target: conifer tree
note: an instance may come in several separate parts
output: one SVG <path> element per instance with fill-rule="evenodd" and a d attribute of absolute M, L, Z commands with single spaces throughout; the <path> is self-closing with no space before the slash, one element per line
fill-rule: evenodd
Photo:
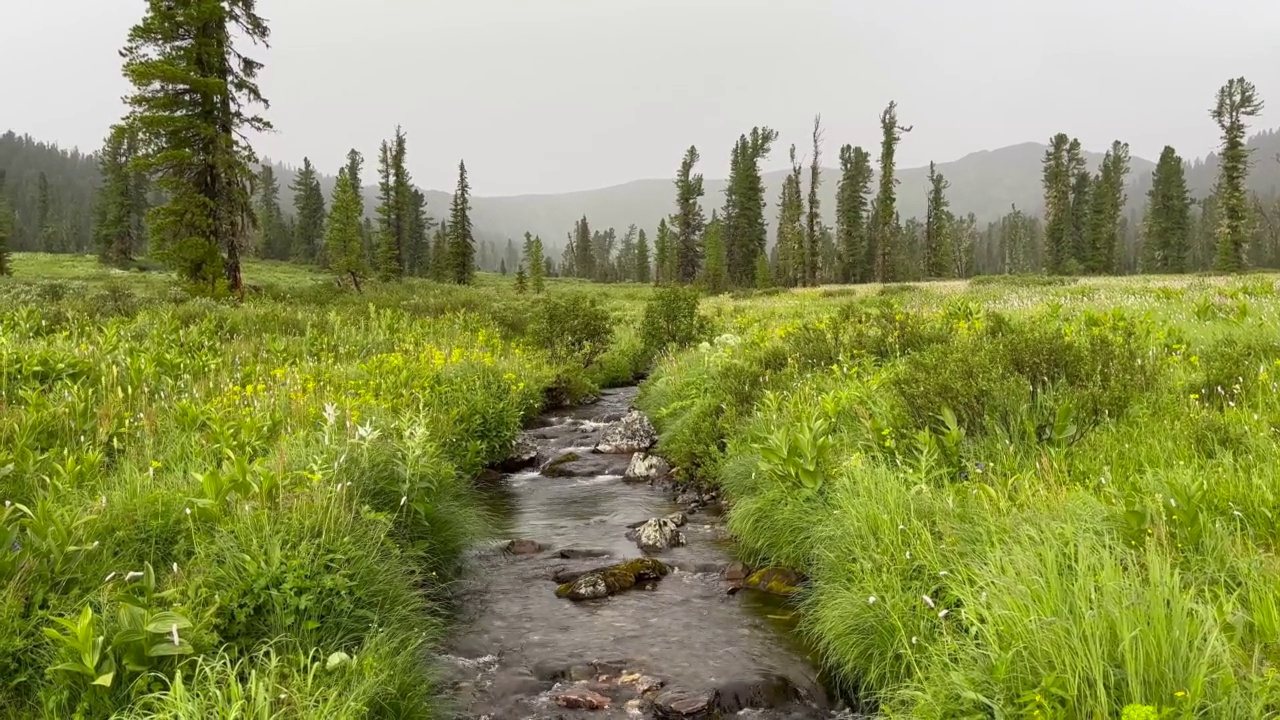
<path fill-rule="evenodd" d="M 812 154 L 810 168 L 810 178 L 807 206 L 804 258 L 805 277 L 804 284 L 811 286 L 817 284 L 819 258 L 821 254 L 820 245 L 820 237 L 822 230 L 822 223 L 820 212 L 819 188 L 821 183 L 821 167 L 820 163 L 822 135 L 821 128 L 821 115 L 815 116 L 812 135 Z"/>
<path fill-rule="evenodd" d="M 1071 255 L 1071 189 L 1074 176 L 1070 169 L 1068 158 L 1068 150 L 1071 140 L 1064 132 L 1052 136 L 1044 157 L 1042 186 L 1044 191 L 1046 236 L 1045 245 L 1045 271 L 1051 274 L 1062 274 L 1066 272 L 1068 261 Z M 1008 268 L 1009 256 L 1006 252 L 1005 259 Z M 1002 229 L 1009 224 L 1002 221 Z M 1006 220 L 1010 220 L 1012 216 L 1006 216 Z"/>
<path fill-rule="evenodd" d="M 450 280 L 450 244 L 451 232 L 448 221 L 439 223 L 431 243 L 431 260 L 428 270 L 428 277 L 437 282 L 446 282 Z"/>
<path fill-rule="evenodd" d="M 325 242 L 328 265 L 339 281 L 349 280 L 356 291 L 360 292 L 360 279 L 368 274 L 363 248 L 360 211 L 359 193 L 350 179 L 350 167 L 342 167 L 339 172 L 333 194 L 326 226 Z"/>
<path fill-rule="evenodd" d="M 1222 133 L 1219 173 L 1214 189 L 1219 219 L 1216 234 L 1216 270 L 1228 272 L 1238 272 L 1246 267 L 1249 211 L 1246 183 L 1250 165 L 1249 151 L 1246 145 L 1247 119 L 1258 116 L 1265 106 L 1252 83 L 1241 77 L 1231 79 L 1217 91 L 1215 106 L 1209 111 Z"/>
<path fill-rule="evenodd" d="M 309 158 L 304 158 L 303 167 L 297 174 L 291 186 L 294 196 L 295 217 L 296 221 L 291 256 L 294 261 L 306 263 L 315 262 L 319 256 L 319 248 L 324 229 L 325 205 L 318 175 Z"/>
<path fill-rule="evenodd" d="M 930 278 L 945 278 L 951 276 L 954 264 L 951 234 L 952 218 L 945 192 L 950 185 L 942 174 L 936 171 L 936 165 L 931 161 L 928 176 L 930 186 L 924 235 L 924 276 Z"/>
<path fill-rule="evenodd" d="M 894 281 L 895 277 L 897 231 L 898 227 L 896 201 L 895 152 L 903 134 L 911 131 L 912 127 L 899 124 L 896 111 L 896 102 L 890 102 L 880 117 L 882 132 L 879 187 L 876 202 L 874 228 L 876 246 L 875 267 L 875 280 L 881 283 Z"/>
<path fill-rule="evenodd" d="M 703 176 L 693 171 L 700 157 L 696 147 L 690 146 L 683 159 L 675 183 L 677 190 L 677 211 L 674 216 L 675 226 L 673 232 L 674 237 L 675 273 L 673 279 L 680 284 L 691 284 L 697 279 L 702 259 L 701 242 L 706 223 L 700 199 L 704 195 Z"/>
<path fill-rule="evenodd" d="M 5 169 L 0 169 L 0 277 L 12 275 L 11 252 L 12 240 L 16 225 L 14 214 L 6 198 L 5 192 L 6 174 Z"/>
<path fill-rule="evenodd" d="M 802 284 L 804 280 L 805 266 L 803 204 L 801 189 L 801 167 L 797 161 L 796 148 L 792 144 L 790 151 L 791 171 L 785 179 L 780 193 L 778 222 L 776 232 L 777 268 L 778 284 L 784 287 L 792 287 Z"/>
<path fill-rule="evenodd" d="M 999 250 L 1001 271 L 1010 274 L 1028 273 L 1032 270 L 1032 253 L 1034 236 L 1031 219 L 1014 205 L 1010 212 L 1002 218 L 999 224 Z"/>
<path fill-rule="evenodd" d="M 413 186 L 410 174 L 407 168 L 407 142 L 406 135 L 401 127 L 397 126 L 392 145 L 392 162 L 391 166 L 393 190 L 393 229 L 401 267 L 401 274 L 408 272 L 414 250 L 413 246 L 415 242 L 414 233 L 420 233 L 424 238 L 427 231 L 425 213 L 426 198 Z M 423 224 L 420 229 L 414 226 L 419 223 Z"/>
<path fill-rule="evenodd" d="M 528 289 L 528 284 L 524 266 L 523 264 L 519 265 L 515 275 L 514 288 L 516 293 L 522 295 L 526 293 Z M 505 266 L 502 274 L 505 275 Z"/>
<path fill-rule="evenodd" d="M 864 282 L 868 275 L 865 263 L 867 252 L 867 217 L 868 201 L 867 196 L 872 178 L 872 172 L 869 154 L 860 147 L 853 147 L 846 144 L 840 150 L 841 177 L 838 185 L 836 214 L 837 218 L 836 232 L 840 266 L 839 281 L 845 283 Z"/>
<path fill-rule="evenodd" d="M 1153 172 L 1142 233 L 1143 239 L 1144 271 L 1163 273 L 1181 273 L 1186 271 L 1190 246 L 1192 201 L 1188 191 L 1182 160 L 1172 146 L 1165 146 Z"/>
<path fill-rule="evenodd" d="M 526 231 L 525 236 L 525 263 L 529 268 L 529 273 L 532 289 L 535 294 L 541 294 L 544 290 L 546 272 L 543 243 L 540 236 L 532 236 Z"/>
<path fill-rule="evenodd" d="M 577 253 L 574 241 L 574 232 L 567 233 L 566 244 L 562 252 L 560 271 L 563 277 L 577 277 L 576 261 Z M 575 221 L 575 232 L 579 224 Z"/>
<path fill-rule="evenodd" d="M 268 25 L 255 11 L 256 0 L 149 0 L 142 20 L 131 29 L 123 54 L 123 73 L 135 90 L 126 100 L 129 110 L 126 121 L 139 138 L 138 170 L 152 176 L 167 202 L 151 210 L 148 225 L 154 253 L 169 262 L 186 280 L 215 286 L 220 275 L 234 294 L 242 292 L 241 252 L 252 213 L 251 182 L 254 153 L 244 138 L 247 133 L 267 131 L 271 124 L 248 109 L 255 105 L 267 106 L 255 79 L 262 66 L 236 47 L 239 37 L 265 46 L 269 37 Z"/>
<path fill-rule="evenodd" d="M 965 217 L 955 219 L 953 231 L 953 277 L 966 278 L 973 276 L 975 263 L 975 251 L 978 240 L 978 222 L 975 214 L 971 212 Z"/>
<path fill-rule="evenodd" d="M 637 228 L 636 224 L 631 224 L 623 236 L 618 254 L 616 276 L 619 281 L 626 282 L 634 280 L 635 260 Z"/>
<path fill-rule="evenodd" d="M 451 207 L 449 226 L 450 230 L 450 279 L 457 284 L 464 285 L 472 283 L 475 270 L 475 246 L 469 204 L 470 191 L 465 162 L 459 161 L 459 176 Z"/>
<path fill-rule="evenodd" d="M 769 257 L 766 254 L 762 253 L 757 256 L 754 285 L 755 289 L 765 289 L 773 286 Z"/>
<path fill-rule="evenodd" d="M 633 277 L 636 282 L 643 283 L 649 283 L 651 279 L 650 264 L 650 252 L 647 238 L 644 230 L 640 229 L 638 233 L 634 259 L 635 265 L 633 273 Z"/>
<path fill-rule="evenodd" d="M 726 255 L 726 267 L 729 283 L 736 286 L 747 287 L 754 283 L 755 258 L 765 254 L 767 243 L 767 226 L 763 215 L 767 204 L 764 184 L 760 169 L 760 162 L 767 158 L 779 133 L 767 127 L 754 127 L 750 133 L 741 136 L 735 145 L 731 161 L 730 175 L 725 192 L 725 204 L 721 219 L 721 229 Z"/>
<path fill-rule="evenodd" d="M 1120 241 L 1120 224 L 1125 200 L 1124 181 L 1129 169 L 1129 150 L 1127 144 L 1115 141 L 1104 157 L 1100 168 L 1090 190 L 1090 211 L 1087 229 L 1087 252 L 1083 264 L 1085 271 L 1095 274 L 1108 274 L 1117 271 L 1117 245 Z"/>
<path fill-rule="evenodd" d="M 722 232 L 722 223 L 714 210 L 711 219 L 707 226 L 703 240 L 704 260 L 701 272 L 700 279 L 702 284 L 708 292 L 715 294 L 723 292 L 726 287 L 726 260 Z"/>
<path fill-rule="evenodd" d="M 1064 272 L 1072 275 L 1085 269 L 1090 251 L 1088 235 L 1088 224 L 1092 206 L 1094 186 L 1092 174 L 1085 168 L 1082 154 L 1078 153 L 1078 143 L 1074 141 L 1068 151 L 1068 164 L 1076 169 L 1070 193 L 1070 226 L 1067 258 L 1064 262 Z M 1073 148 L 1077 153 L 1072 154 Z"/>
<path fill-rule="evenodd" d="M 362 153 L 353 148 L 348 151 L 346 167 L 348 177 L 352 186 L 356 193 L 357 203 L 362 223 L 365 217 L 365 204 L 362 174 L 364 159 Z"/>
<path fill-rule="evenodd" d="M 409 202 L 406 231 L 405 235 L 407 244 L 406 253 L 407 258 L 406 272 L 412 276 L 425 277 L 429 275 L 431 255 L 429 232 L 434 220 L 426 214 L 427 199 L 424 193 L 415 187 L 409 187 Z"/>
<path fill-rule="evenodd" d="M 654 280 L 656 284 L 669 284 L 675 281 L 670 276 L 670 269 L 672 253 L 669 229 L 666 218 L 662 218 L 659 223 L 655 238 L 655 267 Z"/>
<path fill-rule="evenodd" d="M 274 259 L 288 259 L 291 247 L 292 239 L 289 233 L 279 201 L 280 186 L 273 165 L 263 164 L 260 169 L 257 182 L 257 201 L 256 206 L 259 242 L 256 249 L 259 256 Z"/>
<path fill-rule="evenodd" d="M 592 233 L 587 219 L 585 215 L 575 224 L 573 242 L 575 254 L 574 259 L 575 277 L 590 279 L 595 275 L 595 263 L 593 239 Z"/>
<path fill-rule="evenodd" d="M 130 262 L 141 243 L 142 217 L 146 203 L 143 187 L 139 186 L 138 175 L 134 169 L 134 159 L 138 151 L 136 134 L 128 125 L 116 125 L 112 129 L 99 156 L 99 165 L 102 179 L 95 208 L 96 219 L 94 233 L 99 259 L 104 264 L 122 266 Z"/>

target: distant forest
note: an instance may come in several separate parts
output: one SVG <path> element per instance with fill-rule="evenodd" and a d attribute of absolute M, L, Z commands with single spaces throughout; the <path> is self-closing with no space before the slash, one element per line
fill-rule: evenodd
<path fill-rule="evenodd" d="M 900 280 L 1056 270 L 1088 272 L 1084 267 L 1051 267 L 1046 236 L 1047 188 L 1034 204 L 1014 207 L 1013 192 L 991 181 L 991 175 L 1016 176 L 1021 186 L 1040 179 L 1054 144 L 1020 146 L 971 156 L 946 166 L 949 175 L 938 179 L 939 202 L 952 193 L 958 201 L 944 206 L 950 251 L 946 269 L 927 256 L 931 230 L 929 192 L 918 198 L 898 197 L 898 209 L 922 210 L 918 216 L 892 218 L 899 239 L 897 255 L 883 277 Z M 594 227 L 592 215 L 618 216 L 602 192 L 512 199 L 471 198 L 476 211 L 475 258 L 477 270 L 514 273 L 525 259 L 528 239 L 491 231 L 485 223 L 509 227 L 530 217 L 550 216 L 580 195 L 582 218 L 543 240 L 546 270 L 604 281 L 634 281 L 662 271 L 661 244 L 674 243 L 678 218 L 637 217 L 630 227 Z M 0 136 L 0 198 L 7 199 L 15 217 L 10 250 L 84 254 L 95 252 L 94 226 L 101 175 L 99 153 L 85 154 L 10 131 Z M 254 194 L 259 218 L 250 247 L 254 256 L 317 263 L 316 256 L 298 256 L 299 232 L 312 235 L 300 244 L 320 245 L 325 206 L 333 194 L 336 178 L 306 164 L 302 170 L 270 161 L 261 166 Z M 1268 130 L 1252 135 L 1247 142 L 1250 157 L 1246 264 L 1258 268 L 1280 268 L 1280 131 Z M 1155 165 L 1134 157 L 1141 170 L 1123 177 L 1116 256 L 1094 272 L 1132 273 L 1164 270 L 1148 247 L 1144 257 L 1144 220 L 1149 212 Z M 1189 204 L 1185 271 L 1213 269 L 1217 218 L 1214 190 L 1221 164 L 1217 153 L 1181 163 Z M 819 219 L 813 229 L 813 283 L 873 279 L 876 258 L 866 258 L 867 273 L 859 279 L 842 272 L 838 182 L 820 180 Z M 780 226 L 789 194 L 799 192 L 815 170 L 797 167 L 795 172 L 759 181 L 770 192 L 779 183 L 781 192 L 764 199 L 770 282 L 806 285 L 808 269 L 797 279 L 779 278 L 779 263 L 787 263 L 787 229 Z M 705 274 L 708 254 L 725 253 L 724 210 L 707 194 L 712 210 L 698 236 L 699 276 Z M 421 191 L 425 237 L 441 232 L 439 218 L 448 216 L 451 193 Z M 669 182 L 647 189 L 637 183 L 628 198 L 617 198 L 628 186 L 610 189 L 619 206 L 641 207 L 644 193 L 665 193 L 667 206 L 679 211 Z M 362 187 L 365 249 L 372 263 L 377 186 Z M 711 287 L 747 284 L 741 278 L 759 268 L 738 268 L 739 283 L 711 262 Z M 652 249 L 651 272 L 637 270 L 637 241 L 642 233 Z M 807 202 L 802 202 L 798 229 L 808 236 Z M 498 201 L 522 203 L 507 219 Z M 985 168 L 982 157 L 1003 153 L 1008 156 Z M 878 173 L 869 169 L 870 153 L 865 154 L 868 189 Z M 869 222 L 876 211 L 872 197 L 863 209 Z M 148 189 L 148 205 L 164 200 Z M 927 176 L 902 185 L 928 185 Z M 1077 211 L 1077 225 L 1087 222 L 1084 212 Z M 299 214 L 313 217 L 300 229 Z M 274 188 L 274 198 L 263 196 L 264 187 Z M 138 255 L 147 253 L 144 232 Z M 818 167 L 820 175 L 841 171 Z M 486 216 L 486 201 L 496 203 Z M 313 188 L 307 199 L 299 189 Z M 1088 175 L 1082 164 L 1075 173 Z"/>

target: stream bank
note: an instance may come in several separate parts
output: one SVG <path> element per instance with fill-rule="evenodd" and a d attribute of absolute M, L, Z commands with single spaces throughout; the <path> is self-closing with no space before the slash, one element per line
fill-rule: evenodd
<path fill-rule="evenodd" d="M 524 436 L 538 447 L 535 466 L 506 475 L 485 492 L 499 526 L 500 543 L 478 550 L 461 595 L 461 613 L 447 649 L 445 682 L 458 717 L 474 720 L 536 720 L 576 716 L 604 718 L 703 718 L 739 713 L 768 720 L 840 717 L 811 664 L 785 628 L 791 610 L 776 599 L 751 590 L 734 591 L 724 572 L 732 560 L 730 545 L 714 506 L 689 510 L 656 486 L 623 479 L 632 455 L 595 453 L 597 443 L 630 410 L 636 388 L 607 391 L 594 404 L 548 413 Z M 667 574 L 605 599 L 576 602 L 556 597 L 557 584 L 584 572 L 648 555 L 671 567 Z M 682 528 L 683 545 L 645 554 L 627 534 L 639 522 L 688 512 Z M 577 456 L 557 465 L 570 452 Z"/>

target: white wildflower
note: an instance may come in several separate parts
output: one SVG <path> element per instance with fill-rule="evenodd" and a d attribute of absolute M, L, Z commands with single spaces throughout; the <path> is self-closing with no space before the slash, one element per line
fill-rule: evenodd
<path fill-rule="evenodd" d="M 877 598 L 873 595 L 868 597 L 868 604 L 871 605 L 875 604 L 877 602 Z"/>
<path fill-rule="evenodd" d="M 172 570 L 175 574 L 179 572 L 179 568 L 177 563 L 175 561 L 172 565 Z"/>
<path fill-rule="evenodd" d="M 338 410 L 335 404 L 331 402 L 325 404 L 323 412 L 327 425 L 332 425 L 336 422 Z"/>
<path fill-rule="evenodd" d="M 944 609 L 940 611 L 939 611 L 938 615 L 939 619 L 943 619 L 944 618 L 948 615 L 950 611 L 948 609 Z"/>
<path fill-rule="evenodd" d="M 925 604 L 931 609 L 935 608 L 935 603 L 929 596 L 925 595 L 922 598 Z"/>
<path fill-rule="evenodd" d="M 117 573 L 115 572 L 110 572 L 105 578 L 103 582 L 105 583 L 109 583 L 115 577 Z"/>
<path fill-rule="evenodd" d="M 144 575 L 144 573 L 140 571 L 131 571 L 126 574 L 125 578 L 125 582 L 130 582 L 136 579 L 142 578 Z"/>
<path fill-rule="evenodd" d="M 916 636 L 912 636 L 911 640 L 911 644 L 914 645 L 918 644 L 918 637 Z"/>
<path fill-rule="evenodd" d="M 402 498 L 400 502 L 400 507 L 402 507 L 406 504 L 407 500 L 407 496 L 402 496 Z"/>
<path fill-rule="evenodd" d="M 178 632 L 178 627 L 176 623 L 171 625 L 171 630 L 170 630 L 172 642 L 176 646 L 180 644 L 180 640 Z"/>
<path fill-rule="evenodd" d="M 186 507 L 188 508 L 185 508 L 185 514 L 189 516 L 191 513 L 192 512 L 190 507 Z"/>

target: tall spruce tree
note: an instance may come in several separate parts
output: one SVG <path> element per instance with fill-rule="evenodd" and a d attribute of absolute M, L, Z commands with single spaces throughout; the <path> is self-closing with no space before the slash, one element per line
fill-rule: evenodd
<path fill-rule="evenodd" d="M 646 234 L 644 229 L 640 229 L 637 236 L 636 247 L 634 259 L 635 265 L 633 272 L 633 277 L 636 282 L 649 284 L 651 278 L 650 265 L 650 251 Z"/>
<path fill-rule="evenodd" d="M 375 244 L 376 268 L 378 277 L 385 281 L 400 279 L 409 268 L 411 257 L 411 232 L 419 232 L 414 225 L 422 223 L 420 234 L 424 237 L 427 230 L 425 212 L 425 195 L 419 203 L 418 192 L 413 186 L 406 165 L 407 144 L 406 136 L 401 127 L 397 126 L 392 140 L 382 142 L 379 151 L 379 204 L 376 210 L 378 221 L 378 234 Z"/>
<path fill-rule="evenodd" d="M 882 133 L 879 186 L 876 200 L 874 228 L 876 246 L 875 265 L 875 280 L 881 283 L 895 281 L 897 259 L 899 252 L 896 246 L 898 239 L 898 224 L 896 202 L 895 156 L 897 147 L 904 134 L 912 131 L 912 126 L 903 126 L 897 121 L 896 102 L 891 101 L 880 117 Z"/>
<path fill-rule="evenodd" d="M 633 272 L 635 267 L 634 253 L 636 249 L 635 245 L 638 229 L 635 224 L 630 224 L 627 230 L 624 234 L 619 248 L 615 273 L 616 279 L 622 282 L 628 282 L 634 280 Z"/>
<path fill-rule="evenodd" d="M 532 289 L 535 294 L 540 294 L 544 291 L 546 273 L 543 243 L 539 235 L 531 237 L 526 231 L 526 240 L 525 263 L 529 268 L 530 278 Z"/>
<path fill-rule="evenodd" d="M 930 162 L 928 179 L 930 184 L 924 233 L 924 276 L 931 278 L 943 278 L 950 277 L 954 268 L 951 226 L 953 220 L 945 193 L 950 185 L 943 175 L 937 172 L 935 164 Z"/>
<path fill-rule="evenodd" d="M 704 260 L 700 274 L 700 282 L 708 292 L 716 294 L 723 292 L 726 288 L 727 281 L 725 248 L 723 243 L 722 222 L 714 210 L 711 219 L 707 225 L 704 236 L 703 244 Z"/>
<path fill-rule="evenodd" d="M 1265 106 L 1252 83 L 1240 77 L 1231 79 L 1218 90 L 1215 104 L 1209 113 L 1222 132 L 1219 172 L 1214 189 L 1218 215 L 1215 268 L 1221 271 L 1238 272 L 1247 266 L 1247 240 L 1249 236 L 1249 208 L 1246 184 L 1250 166 L 1249 150 L 1246 145 L 1247 119 L 1258 116 Z"/>
<path fill-rule="evenodd" d="M 1068 155 L 1068 164 L 1074 168 L 1074 179 L 1070 193 L 1070 209 L 1068 251 L 1067 258 L 1064 262 L 1064 273 L 1078 273 L 1086 268 L 1090 251 L 1088 232 L 1088 224 L 1092 208 L 1094 185 L 1094 178 L 1085 165 L 1082 154 L 1074 156 L 1069 148 Z M 1074 140 L 1072 147 L 1077 147 Z M 1080 158 L 1077 164 L 1075 158 Z"/>
<path fill-rule="evenodd" d="M 865 260 L 866 256 L 868 194 L 872 176 L 872 171 L 869 154 L 860 147 L 845 144 L 840 150 L 841 177 L 838 185 L 836 207 L 836 233 L 840 266 L 839 279 L 845 283 L 864 282 L 868 276 Z"/>
<path fill-rule="evenodd" d="M 454 283 L 462 285 L 470 284 L 474 278 L 475 266 L 475 243 L 470 215 L 470 188 L 464 160 L 459 162 L 459 176 L 451 207 L 449 226 L 450 244 L 450 278 Z"/>
<path fill-rule="evenodd" d="M 805 277 L 805 240 L 804 211 L 801 184 L 801 167 L 797 160 L 796 147 L 792 145 L 789 152 L 791 171 L 784 180 L 780 193 L 778 222 L 776 230 L 777 274 L 778 284 L 784 287 L 792 287 L 803 284 Z"/>
<path fill-rule="evenodd" d="M 1043 160 L 1043 185 L 1045 204 L 1046 245 L 1045 250 L 1045 271 L 1052 274 L 1066 273 L 1071 255 L 1071 190 L 1074 177 L 1069 165 L 1068 150 L 1071 140 L 1065 133 L 1058 133 L 1051 138 Z M 1017 220 L 1017 216 L 1006 216 L 1006 220 Z M 1002 222 L 1002 228 L 1010 226 L 1008 222 Z M 1009 258 L 1006 252 L 1006 267 L 1009 267 Z"/>
<path fill-rule="evenodd" d="M 426 277 L 429 273 L 431 255 L 429 233 L 434 221 L 426 212 L 427 200 L 425 194 L 415 187 L 410 187 L 408 193 L 409 203 L 405 229 L 406 251 L 406 272 L 411 276 Z"/>
<path fill-rule="evenodd" d="M 248 132 L 265 132 L 271 124 L 249 109 L 255 105 L 268 106 L 256 82 L 262 65 L 237 48 L 238 38 L 266 46 L 270 33 L 265 20 L 256 13 L 256 0 L 149 0 L 142 20 L 131 29 L 122 53 L 124 75 L 135 91 L 125 99 L 129 109 L 126 121 L 139 138 L 138 169 L 150 175 L 168 201 L 151 210 L 148 223 L 154 254 L 171 263 L 185 279 L 214 287 L 220 275 L 234 294 L 242 292 L 241 252 L 252 213 L 251 182 L 254 153 L 244 138 Z"/>
<path fill-rule="evenodd" d="M 693 171 L 700 157 L 696 147 L 691 146 L 684 156 L 675 182 L 677 194 L 674 235 L 675 275 L 674 280 L 681 284 L 691 284 L 697 279 L 702 259 L 702 249 L 701 244 L 706 222 L 700 199 L 704 196 L 703 175 Z"/>
<path fill-rule="evenodd" d="M 138 138 L 130 126 L 121 124 L 112 128 L 99 155 L 99 164 L 102 178 L 95 207 L 96 218 L 94 235 L 100 261 L 107 265 L 124 266 L 131 261 L 142 243 L 143 217 L 146 205 L 145 187 L 140 184 L 138 174 L 134 169 L 134 160 L 138 151 Z"/>
<path fill-rule="evenodd" d="M 315 262 L 319 256 L 320 243 L 323 237 L 325 214 L 325 203 L 317 172 L 308 157 L 303 159 L 303 167 L 297 174 L 291 186 L 294 195 L 295 225 L 291 256 L 294 261 L 306 263 Z"/>
<path fill-rule="evenodd" d="M 1087 252 L 1083 264 L 1085 271 L 1094 274 L 1109 274 L 1117 271 L 1118 245 L 1121 239 L 1120 226 L 1125 200 L 1124 182 L 1129 169 L 1129 149 L 1127 144 L 1115 141 L 1104 157 L 1090 192 L 1090 211 L 1087 229 Z"/>
<path fill-rule="evenodd" d="M 573 242 L 574 252 L 574 261 L 575 277 L 590 279 L 595 276 L 595 263 L 593 237 L 586 215 L 575 223 Z"/>
<path fill-rule="evenodd" d="M 328 265 L 339 281 L 349 280 L 356 291 L 360 292 L 360 279 L 369 273 L 364 254 L 361 224 L 359 192 L 351 180 L 349 167 L 342 167 L 339 173 L 333 193 L 326 229 L 325 242 Z"/>
<path fill-rule="evenodd" d="M 428 271 L 428 277 L 437 282 L 449 282 L 450 276 L 451 230 L 447 221 L 438 225 L 431 242 L 431 260 Z"/>
<path fill-rule="evenodd" d="M 258 224 L 258 243 L 256 249 L 258 256 L 273 259 L 288 259 L 292 240 L 290 236 L 280 204 L 280 185 L 273 166 L 269 164 L 262 164 L 258 175 L 256 208 Z"/>
<path fill-rule="evenodd" d="M 821 182 L 821 167 L 820 163 L 822 135 L 821 126 L 821 116 L 817 115 L 814 120 L 812 135 L 812 151 L 807 202 L 806 225 L 804 252 L 804 284 L 811 286 L 817 284 L 819 260 L 821 256 L 820 239 L 823 229 L 823 225 L 820 213 L 819 189 Z"/>
<path fill-rule="evenodd" d="M 1182 159 L 1171 146 L 1165 146 L 1153 173 L 1142 231 L 1143 271 L 1162 273 L 1181 273 L 1186 271 L 1190 248 L 1192 200 L 1188 191 Z"/>
<path fill-rule="evenodd" d="M 670 275 L 671 258 L 673 254 L 671 246 L 670 232 L 666 218 L 661 218 L 655 236 L 655 267 L 654 278 L 655 284 L 669 284 L 674 282 Z"/>
<path fill-rule="evenodd" d="M 749 287 L 754 283 L 755 258 L 765 254 L 767 245 L 767 225 L 763 214 L 767 203 L 760 164 L 771 152 L 772 144 L 778 139 L 778 132 L 767 127 L 754 127 L 750 133 L 741 136 L 735 145 L 731 161 L 730 177 L 725 192 L 725 204 L 721 219 L 721 231 L 725 249 L 728 282 L 734 286 Z"/>

